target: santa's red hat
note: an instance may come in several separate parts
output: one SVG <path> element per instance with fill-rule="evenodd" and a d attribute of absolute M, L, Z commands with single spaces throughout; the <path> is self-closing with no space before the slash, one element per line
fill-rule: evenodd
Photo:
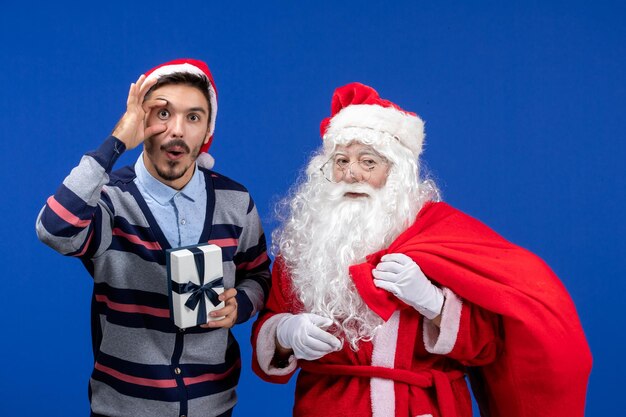
<path fill-rule="evenodd" d="M 151 69 L 145 73 L 146 77 L 146 81 L 175 73 L 189 73 L 206 77 L 208 81 L 208 92 L 210 104 L 209 139 L 207 143 L 202 146 L 201 153 L 198 158 L 200 165 L 210 168 L 214 165 L 214 159 L 208 154 L 208 150 L 212 142 L 215 128 L 215 124 L 218 106 L 217 105 L 217 92 L 213 77 L 206 63 L 195 59 L 183 58 L 166 62 Z"/>
<path fill-rule="evenodd" d="M 326 140 L 333 140 L 346 129 L 353 128 L 379 132 L 389 134 L 410 150 L 416 158 L 421 154 L 424 138 L 424 122 L 414 113 L 403 110 L 397 105 L 380 97 L 376 90 L 364 84 L 353 82 L 336 89 L 332 97 L 331 110 L 331 115 L 323 120 L 320 127 L 322 137 Z"/>

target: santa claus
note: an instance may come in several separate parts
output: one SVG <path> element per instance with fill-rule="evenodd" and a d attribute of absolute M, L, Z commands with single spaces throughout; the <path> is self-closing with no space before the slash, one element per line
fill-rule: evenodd
<path fill-rule="evenodd" d="M 423 148 L 424 126 L 421 118 L 382 98 L 370 87 L 355 82 L 337 89 L 332 97 L 331 116 L 322 122 L 323 146 L 307 166 L 306 179 L 285 202 L 287 214 L 282 225 L 272 236 L 276 255 L 270 299 L 253 327 L 253 369 L 266 381 L 284 383 L 300 368 L 296 388 L 294 416 L 444 416 L 472 416 L 472 407 L 467 381 L 470 380 L 482 414 L 492 416 L 583 416 L 586 386 L 592 358 L 571 299 L 555 274 L 535 255 L 503 239 L 485 225 L 440 201 L 436 185 L 420 176 L 419 157 Z"/>

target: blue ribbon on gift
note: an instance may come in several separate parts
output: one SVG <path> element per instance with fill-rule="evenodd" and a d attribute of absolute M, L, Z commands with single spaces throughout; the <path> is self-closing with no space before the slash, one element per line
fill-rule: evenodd
<path fill-rule="evenodd" d="M 199 306 L 197 318 L 197 325 L 206 324 L 207 311 L 205 298 L 209 298 L 214 307 L 220 303 L 219 294 L 213 289 L 219 287 L 223 287 L 223 277 L 218 278 L 207 283 L 204 283 L 205 264 L 204 253 L 200 248 L 187 248 L 193 253 L 195 266 L 199 277 L 200 285 L 190 281 L 183 285 L 179 285 L 172 289 L 178 293 L 183 294 L 192 293 L 185 304 L 190 309 L 194 310 Z"/>

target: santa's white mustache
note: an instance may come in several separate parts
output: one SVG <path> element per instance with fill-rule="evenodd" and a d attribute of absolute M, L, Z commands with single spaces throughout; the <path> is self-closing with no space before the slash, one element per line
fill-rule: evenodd
<path fill-rule="evenodd" d="M 343 182 L 338 183 L 330 185 L 327 191 L 327 195 L 330 200 L 340 199 L 344 198 L 346 193 L 364 194 L 368 196 L 372 196 L 376 191 L 372 186 L 366 183 L 357 183 L 351 184 Z"/>

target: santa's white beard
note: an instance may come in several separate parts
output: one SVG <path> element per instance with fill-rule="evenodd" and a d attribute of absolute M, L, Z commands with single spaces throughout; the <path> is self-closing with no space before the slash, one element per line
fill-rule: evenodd
<path fill-rule="evenodd" d="M 333 184 L 314 178 L 302 187 L 292 203 L 293 214 L 278 236 L 280 251 L 291 274 L 294 289 L 302 302 L 305 311 L 331 318 L 335 325 L 329 330 L 356 349 L 359 340 L 371 340 L 377 328 L 383 323 L 382 319 L 368 308 L 359 295 L 349 275 L 349 266 L 365 261 L 365 256 L 388 246 L 413 221 L 418 209 L 417 199 L 413 193 L 407 193 L 405 187 L 388 184 L 379 189 L 375 189 L 366 184 Z M 367 193 L 369 197 L 350 198 L 345 196 L 345 192 Z"/>

